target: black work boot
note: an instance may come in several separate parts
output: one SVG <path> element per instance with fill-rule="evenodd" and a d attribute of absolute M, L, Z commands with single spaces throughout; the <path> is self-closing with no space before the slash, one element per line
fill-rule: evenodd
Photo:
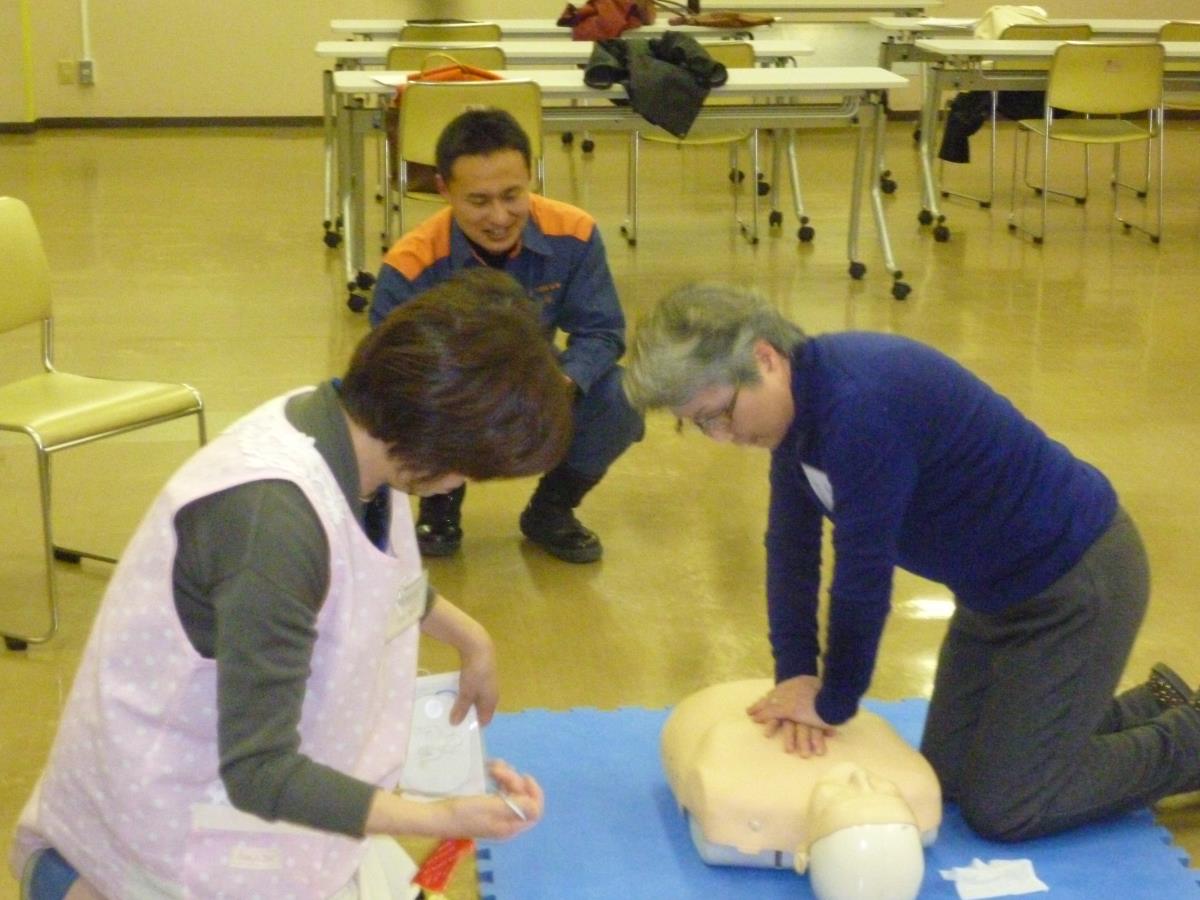
<path fill-rule="evenodd" d="M 594 562 L 601 558 L 603 550 L 599 537 L 580 523 L 573 512 L 584 496 L 599 480 L 585 476 L 563 465 L 543 476 L 532 498 L 520 517 L 520 528 L 524 535 L 552 555 L 565 561 L 576 563 Z"/>
<path fill-rule="evenodd" d="M 435 557 L 453 555 L 462 543 L 461 508 L 465 494 L 465 484 L 448 493 L 423 497 L 419 500 L 419 514 L 415 531 L 421 555 Z"/>

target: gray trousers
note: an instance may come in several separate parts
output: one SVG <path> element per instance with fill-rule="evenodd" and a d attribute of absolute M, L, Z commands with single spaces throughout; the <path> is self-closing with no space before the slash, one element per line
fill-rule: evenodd
<path fill-rule="evenodd" d="M 1150 577 L 1144 548 L 1131 518 L 1120 509 L 1111 525 L 1073 569 L 1041 593 L 995 616 L 960 608 L 953 615 L 940 657 L 921 749 L 939 776 L 945 798 L 958 804 L 966 821 L 981 835 L 998 840 L 1020 840 L 1048 834 L 1145 805 L 1172 793 L 1200 789 L 1200 711 L 1188 705 L 1164 712 L 1144 685 L 1113 698 L 1147 604 Z"/>

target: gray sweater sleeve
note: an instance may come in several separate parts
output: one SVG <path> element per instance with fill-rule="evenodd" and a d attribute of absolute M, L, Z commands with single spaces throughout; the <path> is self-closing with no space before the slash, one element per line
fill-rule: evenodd
<path fill-rule="evenodd" d="M 318 517 L 299 487 L 287 481 L 256 481 L 197 500 L 180 510 L 175 522 L 179 545 L 175 563 L 175 596 L 181 621 L 196 650 L 217 663 L 220 774 L 233 805 L 268 820 L 281 819 L 325 830 L 361 837 L 375 787 L 310 759 L 300 751 L 299 724 L 316 632 L 315 623 L 329 580 L 329 547 Z"/>

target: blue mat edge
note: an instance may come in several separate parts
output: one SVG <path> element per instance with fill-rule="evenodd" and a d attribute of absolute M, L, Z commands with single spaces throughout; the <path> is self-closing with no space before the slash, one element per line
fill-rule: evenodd
<path fill-rule="evenodd" d="M 497 717 L 510 718 L 519 717 L 527 713 L 537 714 L 560 715 L 579 712 L 613 715 L 624 712 L 643 713 L 665 713 L 670 707 L 655 708 L 626 705 L 609 709 L 590 706 L 578 706 L 563 710 L 556 710 L 543 707 L 531 707 L 514 711 L 497 713 Z M 1200 868 L 1193 868 L 1188 852 L 1175 842 L 1172 833 L 1154 819 L 1153 809 L 1147 807 L 1143 812 L 1151 817 L 1151 833 L 1160 839 L 1168 851 L 1186 869 L 1200 897 Z M 490 867 L 492 855 L 489 844 L 482 844 L 477 847 L 476 860 L 476 874 L 480 900 L 498 900 L 494 890 L 493 874 Z M 865 698 L 862 706 L 882 715 L 884 710 L 893 711 L 902 705 L 914 703 L 927 704 L 926 700 L 919 698 L 909 698 L 898 700 L 881 700 Z M 909 743 L 916 745 L 910 737 L 902 734 Z"/>

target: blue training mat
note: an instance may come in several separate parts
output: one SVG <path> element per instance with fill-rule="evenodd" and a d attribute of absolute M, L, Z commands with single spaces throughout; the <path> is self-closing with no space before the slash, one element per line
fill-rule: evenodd
<path fill-rule="evenodd" d="M 537 827 L 512 841 L 482 845 L 478 862 L 481 897 L 497 900 L 613 900 L 691 900 L 812 898 L 807 879 L 790 871 L 708 866 L 699 858 L 661 768 L 658 737 L 669 711 L 628 708 L 609 712 L 583 708 L 560 713 L 537 710 L 498 715 L 484 733 L 488 752 L 537 777 L 546 792 L 546 814 Z M 926 871 L 920 898 L 958 898 L 954 884 L 941 878 L 939 870 L 970 865 L 972 860 L 1031 858 L 1037 876 L 1049 886 L 1052 900 L 1114 898 L 1122 900 L 1200 900 L 1200 872 L 1188 868 L 1188 859 L 1147 809 L 1049 838 L 1017 844 L 1001 844 L 983 840 L 969 830 L 953 805 L 947 805 L 938 840 L 926 853 Z M 917 744 L 927 708 L 926 700 L 866 702 L 866 706 L 889 721 L 910 744 Z"/>

